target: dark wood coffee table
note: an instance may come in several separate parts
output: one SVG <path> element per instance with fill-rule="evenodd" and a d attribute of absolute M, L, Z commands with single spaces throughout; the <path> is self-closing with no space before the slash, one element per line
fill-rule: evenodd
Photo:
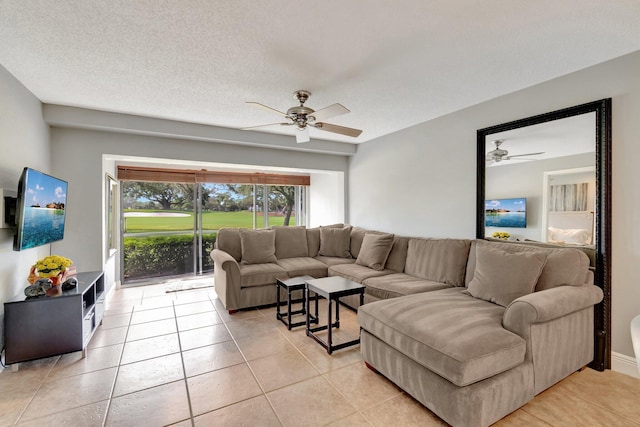
<path fill-rule="evenodd" d="M 359 338 L 348 342 L 332 345 L 332 328 L 340 328 L 339 307 L 339 297 L 360 294 L 360 305 L 364 304 L 364 294 L 365 286 L 338 276 L 306 280 L 306 307 L 307 315 L 306 330 L 307 336 L 310 336 L 327 350 L 328 354 L 332 354 L 333 351 L 361 343 Z M 311 324 L 314 319 L 310 312 L 310 292 L 316 293 L 316 323 L 318 318 L 317 307 L 317 297 L 320 296 L 328 300 L 328 321 L 326 325 L 311 327 Z M 327 342 L 317 336 L 315 332 L 327 330 Z M 335 302 L 335 323 L 332 319 L 332 303 Z"/>

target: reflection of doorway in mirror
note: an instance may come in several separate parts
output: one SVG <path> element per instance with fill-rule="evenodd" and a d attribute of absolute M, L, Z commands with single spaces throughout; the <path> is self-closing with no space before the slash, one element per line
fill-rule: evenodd
<path fill-rule="evenodd" d="M 557 242 L 563 240 L 557 236 L 571 235 L 584 237 L 568 243 L 576 244 L 581 243 L 590 245 L 594 244 L 593 237 L 595 233 L 593 217 L 595 211 L 596 187 L 595 166 L 584 167 L 543 172 L 543 188 L 541 240 L 545 242 Z M 562 213 L 554 213 L 552 208 L 550 198 L 552 186 L 557 186 L 587 183 L 586 208 L 582 211 Z M 586 230 L 583 234 L 577 230 Z M 575 240 L 573 237 L 567 240 Z M 573 230 L 566 232 L 563 230 Z"/>

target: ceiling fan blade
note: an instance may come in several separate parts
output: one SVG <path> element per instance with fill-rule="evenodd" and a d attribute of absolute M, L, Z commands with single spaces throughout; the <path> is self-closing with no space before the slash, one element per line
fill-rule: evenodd
<path fill-rule="evenodd" d="M 288 118 L 287 114 L 275 109 L 260 103 L 256 102 L 245 102 L 248 104 L 256 106 L 275 113 L 284 117 L 286 117 Z"/>
<path fill-rule="evenodd" d="M 321 130 L 353 137 L 358 137 L 362 132 L 362 130 L 341 126 L 325 123 L 315 123 L 313 126 Z"/>
<path fill-rule="evenodd" d="M 259 128 L 278 125 L 285 126 L 290 126 L 294 124 L 292 123 L 269 123 L 271 124 L 267 124 L 254 126 L 242 128 L 241 130 L 253 130 Z"/>
<path fill-rule="evenodd" d="M 316 122 L 321 122 L 328 119 L 335 117 L 339 115 L 345 114 L 351 112 L 341 104 L 337 103 L 321 109 L 314 112 L 308 115 L 314 118 Z"/>
<path fill-rule="evenodd" d="M 306 127 L 302 129 L 297 129 L 296 136 L 296 141 L 297 143 L 301 143 L 310 142 L 309 129 L 310 128 Z"/>
<path fill-rule="evenodd" d="M 512 155 L 506 157 L 508 158 L 521 157 L 525 156 L 540 155 L 545 153 L 543 152 L 538 152 L 536 153 L 530 153 L 524 154 Z"/>

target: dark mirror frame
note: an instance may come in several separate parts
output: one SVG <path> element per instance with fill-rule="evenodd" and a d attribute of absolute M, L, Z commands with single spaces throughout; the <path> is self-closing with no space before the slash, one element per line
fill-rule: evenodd
<path fill-rule="evenodd" d="M 594 360 L 589 366 L 600 371 L 611 368 L 611 250 L 611 175 L 611 98 L 592 102 L 481 129 L 477 131 L 477 163 L 476 238 L 485 239 L 485 167 L 486 137 L 492 134 L 594 112 L 596 116 L 596 172 L 595 249 L 596 260 L 595 264 L 594 283 L 604 291 L 604 300 L 595 307 L 594 326 Z"/>

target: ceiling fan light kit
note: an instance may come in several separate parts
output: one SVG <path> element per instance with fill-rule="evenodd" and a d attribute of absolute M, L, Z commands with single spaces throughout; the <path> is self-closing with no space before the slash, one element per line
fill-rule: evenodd
<path fill-rule="evenodd" d="M 301 143 L 310 141 L 309 132 L 309 127 L 313 127 L 320 130 L 357 138 L 362 132 L 362 130 L 325 123 L 324 120 L 351 112 L 347 108 L 338 103 L 333 104 L 317 111 L 304 105 L 311 95 L 311 92 L 306 90 L 298 90 L 293 93 L 293 97 L 299 102 L 299 105 L 289 108 L 286 113 L 257 102 L 249 101 L 246 103 L 275 113 L 286 118 L 289 121 L 282 123 L 275 123 L 244 128 L 243 130 L 252 130 L 277 124 L 285 126 L 296 126 L 296 142 Z"/>

